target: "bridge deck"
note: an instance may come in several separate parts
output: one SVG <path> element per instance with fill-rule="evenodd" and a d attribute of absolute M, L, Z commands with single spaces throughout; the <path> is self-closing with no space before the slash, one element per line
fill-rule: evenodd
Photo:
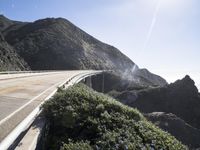
<path fill-rule="evenodd" d="M 0 75 L 0 141 L 2 141 L 12 130 L 13 129 L 32 111 L 51 93 L 62 83 L 65 81 L 65 82 L 75 76 L 78 75 L 86 73 L 92 73 L 95 71 L 61 71 L 59 72 L 33 73 L 23 74 L 15 75 L 17 74 L 9 75 Z"/>

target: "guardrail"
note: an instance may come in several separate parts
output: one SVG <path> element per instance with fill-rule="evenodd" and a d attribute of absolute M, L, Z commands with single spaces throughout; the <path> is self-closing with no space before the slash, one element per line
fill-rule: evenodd
<path fill-rule="evenodd" d="M 36 70 L 32 71 L 5 71 L 1 72 L 0 70 L 0 75 L 3 74 L 14 74 L 29 73 L 36 73 L 51 72 L 56 72 L 71 71 L 79 71 L 77 70 Z M 98 70 L 100 71 L 107 72 L 111 72 L 114 70 Z M 87 71 L 91 71 L 89 70 L 84 70 Z"/>
<path fill-rule="evenodd" d="M 43 103 L 51 98 L 57 91 L 57 89 L 55 89 L 49 96 L 45 98 L 45 100 L 32 111 L 21 123 L 17 125 L 17 126 L 2 142 L 1 140 L 0 146 L 0 150 L 4 150 L 8 149 L 19 136 L 21 133 L 28 129 L 33 122 L 41 112 L 42 110 L 40 108 Z M 96 75 L 99 74 L 106 72 L 104 71 L 96 71 L 93 73 L 81 73 L 73 77 L 72 78 L 65 81 L 58 86 L 59 87 L 61 87 L 66 84 L 66 87 L 64 88 L 67 88 L 72 85 L 78 83 L 82 80 L 90 76 Z"/>
<path fill-rule="evenodd" d="M 5 72 L 0 72 L 0 74 L 15 74 L 28 73 L 38 73 L 42 71 L 7 71 Z"/>
<path fill-rule="evenodd" d="M 37 73 L 50 72 L 56 72 L 69 71 L 67 70 L 36 70 L 34 71 L 6 71 L 0 72 L 0 74 L 16 74 L 29 73 Z M 71 70 L 70 69 L 70 71 L 71 71 Z"/>

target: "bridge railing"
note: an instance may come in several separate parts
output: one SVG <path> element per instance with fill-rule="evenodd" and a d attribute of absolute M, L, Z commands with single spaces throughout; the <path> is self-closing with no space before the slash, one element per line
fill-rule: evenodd
<path fill-rule="evenodd" d="M 63 70 L 36 70 L 34 71 L 6 71 L 0 72 L 0 76 L 2 74 L 16 74 L 29 73 L 36 73 L 49 72 L 53 72 L 57 71 L 55 72 L 60 71 L 65 71 Z"/>
<path fill-rule="evenodd" d="M 15 74 L 30 73 L 38 73 L 51 72 L 55 72 L 70 71 L 77 71 L 75 70 L 36 70 L 32 71 L 0 71 L 0 75 L 3 74 Z M 102 71 L 105 72 L 112 72 L 112 70 L 102 70 L 101 73 Z M 89 70 L 84 70 L 87 71 L 91 71 Z"/>

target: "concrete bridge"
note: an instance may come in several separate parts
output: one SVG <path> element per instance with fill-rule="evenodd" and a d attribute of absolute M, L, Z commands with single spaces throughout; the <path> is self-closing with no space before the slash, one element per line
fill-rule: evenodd
<path fill-rule="evenodd" d="M 91 78 L 89 77 L 99 74 L 103 74 L 104 71 L 86 70 L 79 70 L 75 71 L 38 71 L 30 72 L 32 71 L 26 72 L 1 72 L 0 75 L 0 150 L 9 149 L 7 148 L 13 147 L 13 143 L 18 139 L 20 135 L 26 131 L 36 119 L 40 113 L 40 106 L 47 100 L 53 96 L 56 92 L 58 87 L 64 86 L 66 88 L 74 84 L 84 80 L 87 85 L 91 87 Z M 32 144 L 32 147 L 28 149 L 34 149 L 36 144 L 37 140 L 33 141 L 40 135 L 36 132 L 39 132 L 39 128 L 38 130 L 30 131 L 28 139 L 21 137 L 23 142 L 21 147 L 19 146 L 15 149 L 25 149 Z M 34 138 L 32 140 L 30 137 Z"/>

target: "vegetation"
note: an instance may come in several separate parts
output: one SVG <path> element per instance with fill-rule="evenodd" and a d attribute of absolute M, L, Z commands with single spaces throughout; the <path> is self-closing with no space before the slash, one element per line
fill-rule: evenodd
<path fill-rule="evenodd" d="M 46 102 L 43 106 L 45 115 L 49 122 L 48 130 L 46 140 L 46 149 L 58 149 L 65 150 L 72 149 L 76 150 L 87 149 L 97 149 L 95 150 L 104 149 L 118 149 L 122 150 L 131 149 L 156 149 L 183 150 L 187 148 L 183 145 L 173 137 L 152 124 L 145 119 L 142 114 L 135 109 L 131 108 L 120 103 L 110 97 L 96 92 L 86 86 L 82 84 L 77 85 L 72 87 L 67 90 L 60 90 L 50 101 Z"/>

